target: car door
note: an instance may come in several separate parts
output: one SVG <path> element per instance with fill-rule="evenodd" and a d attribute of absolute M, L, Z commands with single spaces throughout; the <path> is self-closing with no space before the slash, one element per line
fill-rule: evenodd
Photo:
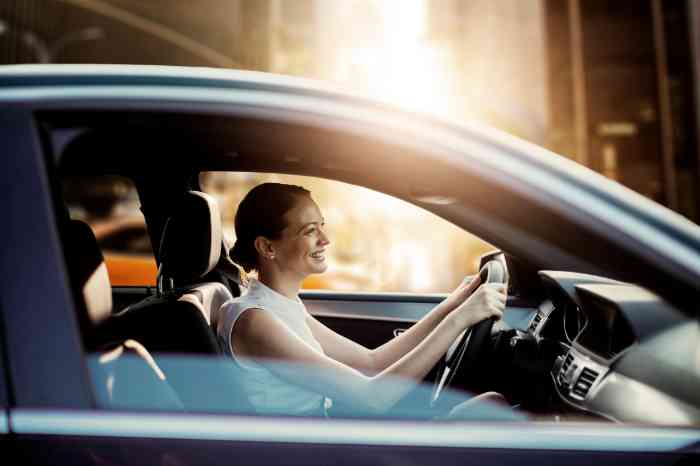
<path fill-rule="evenodd" d="M 46 102 L 11 88 L 0 91 L 3 102 L 0 113 L 0 136 L 5 154 L 0 160 L 0 185 L 4 191 L 0 201 L 7 222 L 0 232 L 3 247 L 0 262 L 0 305 L 9 390 L 9 450 L 18 463 L 39 464 L 302 464 L 499 464 L 632 464 L 690 464 L 697 459 L 699 441 L 697 430 L 605 424 L 558 425 L 550 422 L 493 423 L 343 419 L 308 419 L 265 417 L 189 412 L 157 412 L 147 409 L 106 410 L 98 408 L 79 333 L 58 232 L 54 159 L 42 150 L 42 131 L 35 120 L 35 112 L 45 108 Z M 319 299 L 337 303 L 341 318 L 352 316 L 353 301 Z M 169 111 L 177 111 L 172 100 L 168 100 Z M 330 314 L 329 306 L 317 312 Z M 314 296 L 304 295 L 310 304 Z"/>

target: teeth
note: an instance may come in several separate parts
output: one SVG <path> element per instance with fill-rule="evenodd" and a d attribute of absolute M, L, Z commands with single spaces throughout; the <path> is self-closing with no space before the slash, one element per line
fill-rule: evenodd
<path fill-rule="evenodd" d="M 319 253 L 315 253 L 311 254 L 311 257 L 316 258 L 318 259 L 323 258 L 323 252 L 317 252 Z"/>

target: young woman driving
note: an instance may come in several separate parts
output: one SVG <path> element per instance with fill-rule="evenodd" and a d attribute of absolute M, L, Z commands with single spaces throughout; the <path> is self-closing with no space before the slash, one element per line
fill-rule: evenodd
<path fill-rule="evenodd" d="M 266 182 L 253 188 L 240 203 L 235 218 L 236 242 L 231 252 L 231 257 L 247 271 L 256 270 L 259 278 L 250 280 L 248 292 L 222 307 L 216 333 L 244 375 L 242 379 L 243 388 L 256 411 L 305 415 L 323 413 L 327 397 L 380 412 L 390 408 L 419 382 L 443 356 L 462 331 L 486 318 L 501 318 L 506 299 L 504 286 L 493 284 L 480 285 L 478 276 L 469 282 L 464 282 L 424 317 L 402 334 L 374 350 L 368 349 L 334 332 L 309 314 L 298 296 L 301 284 L 307 276 L 324 272 L 327 268 L 326 251 L 330 243 L 325 233 L 322 213 L 307 190 L 302 187 Z M 297 370 L 296 364 L 320 366 L 323 370 L 313 372 Z M 408 379 L 415 383 L 388 384 L 381 381 L 396 377 Z"/>

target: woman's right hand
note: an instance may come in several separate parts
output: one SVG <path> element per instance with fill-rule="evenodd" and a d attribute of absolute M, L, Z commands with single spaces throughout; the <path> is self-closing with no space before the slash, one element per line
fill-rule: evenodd
<path fill-rule="evenodd" d="M 465 329 L 485 319 L 493 317 L 498 320 L 502 317 L 506 304 L 506 285 L 498 283 L 488 283 L 480 286 L 460 305 L 453 310 L 449 315 L 460 329 Z"/>

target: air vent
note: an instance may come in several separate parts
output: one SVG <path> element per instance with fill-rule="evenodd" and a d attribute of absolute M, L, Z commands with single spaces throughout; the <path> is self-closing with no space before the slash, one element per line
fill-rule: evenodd
<path fill-rule="evenodd" d="M 588 368 L 584 368 L 579 376 L 577 381 L 572 390 L 572 394 L 579 398 L 584 399 L 591 387 L 595 382 L 598 376 L 598 372 L 592 370 Z"/>
<path fill-rule="evenodd" d="M 560 386 L 566 386 L 567 382 L 565 376 L 569 367 L 573 361 L 573 356 L 568 353 L 561 367 L 560 371 L 558 375 L 557 380 Z"/>
<path fill-rule="evenodd" d="M 543 317 L 541 313 L 538 311 L 531 322 L 529 328 L 530 331 L 533 332 L 535 331 L 538 325 L 541 321 Z"/>

